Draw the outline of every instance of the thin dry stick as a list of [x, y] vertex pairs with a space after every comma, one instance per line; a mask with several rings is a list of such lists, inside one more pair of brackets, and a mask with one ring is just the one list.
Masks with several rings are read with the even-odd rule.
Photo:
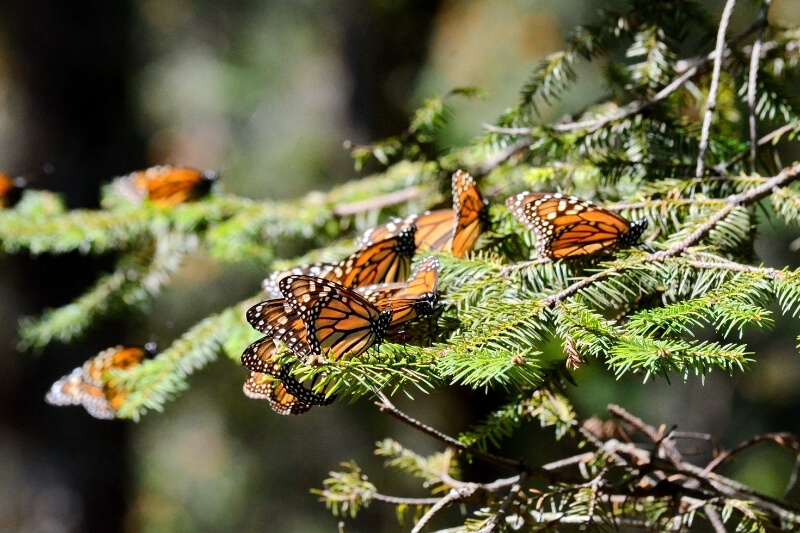
[[671, 444], [667, 442], [667, 438], [654, 428], [643, 421], [623, 408], [613, 404], [609, 404], [607, 409], [612, 415], [625, 421], [632, 425], [635, 429], [641, 432], [656, 444], [656, 449], [652, 450], [656, 453], [658, 448], [662, 449], [673, 464], [677, 465], [682, 463], [682, 458], [677, 450]]
[[725, 48], [725, 36], [729, 22], [736, 0], [727, 0], [721, 19], [719, 28], [717, 38], [711, 84], [707, 101], [705, 114], [703, 122], [697, 162], [696, 176], [698, 179], [703, 177], [705, 166], [705, 154], [707, 149], [711, 123], [715, 110], [724, 46]]
[[405, 202], [418, 197], [422, 194], [422, 188], [414, 186], [406, 188], [383, 195], [358, 202], [337, 205], [333, 210], [334, 214], [338, 216], [346, 216], [379, 209], [389, 206]]
[[[779, 137], [798, 128], [798, 124], [794, 123], [789, 123], [779, 128], [760, 138], [757, 142], [759, 147], [768, 144]], [[741, 152], [734, 157], [727, 161], [714, 166], [714, 170], [719, 174], [724, 175], [729, 167], [744, 158], [749, 152]], [[714, 178], [705, 178], [709, 180]]]
[[420, 519], [410, 533], [419, 533], [437, 513], [449, 505], [453, 503], [467, 499], [477, 490], [476, 486], [454, 488], [445, 496], [439, 499]]
[[445, 434], [413, 418], [396, 408], [385, 394], [379, 393], [381, 401], [375, 403], [382, 412], [386, 412], [395, 418], [444, 443], [468, 454], [479, 460], [498, 466], [515, 470], [519, 472], [526, 472], [531, 475], [544, 479], [551, 483], [562, 482], [570, 483], [577, 482], [574, 478], [529, 465], [522, 461], [516, 461], [481, 451], [466, 445], [456, 439]]
[[768, 11], [772, 0], [763, 0], [758, 19], [760, 23], [752, 49], [751, 56], [750, 69], [748, 79], [748, 90], [747, 99], [749, 115], [750, 151], [751, 159], [750, 172], [755, 173], [758, 143], [756, 142], [757, 136], [756, 109], [756, 89], [757, 75], [762, 45], [763, 32], [766, 25]]
[[518, 496], [523, 484], [527, 481], [528, 474], [524, 472], [519, 476], [519, 479], [511, 488], [506, 498], [501, 505], [498, 510], [489, 520], [486, 526], [479, 530], [479, 533], [492, 533], [506, 514], [511, 505], [516, 499]]
[[373, 501], [395, 505], [433, 505], [439, 502], [442, 498], [410, 498], [390, 496], [378, 493], [375, 493], [370, 496]]
[[730, 450], [724, 451], [713, 460], [705, 467], [704, 472], [709, 473], [713, 471], [722, 463], [728, 460], [734, 455], [757, 444], [764, 442], [774, 442], [783, 447], [787, 447], [797, 451], [800, 449], [800, 443], [796, 437], [789, 433], [784, 432], [780, 433], [773, 433], [757, 436], [736, 446]]
[[514, 461], [501, 457], [479, 451], [464, 444], [456, 439], [445, 434], [407, 415], [395, 407], [384, 393], [378, 393], [381, 401], [376, 403], [382, 412], [387, 412], [392, 416], [405, 423], [453, 447], [491, 464], [520, 471], [524, 471], [525, 467], [521, 461]]

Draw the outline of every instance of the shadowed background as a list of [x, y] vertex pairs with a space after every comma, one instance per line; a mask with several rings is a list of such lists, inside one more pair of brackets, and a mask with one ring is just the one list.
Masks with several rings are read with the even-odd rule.
[[[457, 86], [476, 85], [489, 89], [490, 97], [482, 102], [457, 103], [455, 120], [441, 135], [440, 148], [468, 140], [501, 113], [541, 59], [561, 47], [566, 30], [592, 20], [597, 7], [609, 2], [378, 0], [226, 3], [213, 1], [155, 0], [68, 3], [42, 0], [13, 0], [0, 3], [0, 171], [28, 176], [31, 186], [60, 192], [71, 207], [97, 207], [99, 186], [112, 178], [157, 163], [175, 163], [220, 170], [224, 191], [258, 199], [290, 198], [357, 178], [342, 141], [366, 143], [404, 130], [409, 113], [426, 97]], [[69, 303], [111, 265], [110, 258], [80, 256], [32, 257], [24, 255], [0, 258], [0, 376], [0, 531], [284, 531], [335, 531], [336, 521], [310, 493], [342, 461], [354, 459], [384, 493], [406, 496], [423, 495], [415, 482], [384, 470], [372, 453], [374, 442], [389, 435], [422, 454], [440, 450], [439, 445], [378, 413], [368, 400], [316, 409], [301, 417], [281, 417], [240, 394], [245, 371], [237, 363], [221, 359], [190, 379], [191, 389], [161, 413], [149, 414], [141, 423], [96, 421], [79, 408], [54, 408], [42, 400], [51, 383], [102, 349], [119, 343], [143, 344], [153, 336], [164, 346], [207, 315], [256, 293], [263, 273], [252, 263], [225, 268], [202, 256], [192, 259], [153, 304], [151, 313], [99, 322], [84, 340], [66, 346], [55, 344], [38, 353], [15, 351], [17, 318]], [[683, 431], [710, 431], [730, 445], [763, 431], [800, 431], [792, 413], [800, 402], [800, 367], [795, 346], [796, 322], [779, 321], [774, 332], [754, 332], [751, 344], [761, 357], [750, 372], [730, 378], [717, 372], [705, 379], [641, 385], [639, 377], [616, 381], [597, 361], [580, 371], [573, 397], [582, 414], [601, 413], [607, 403], [619, 403], [650, 422], [678, 423]], [[495, 406], [502, 396], [452, 389], [398, 404], [431, 425], [456, 436]], [[779, 452], [741, 463], [741, 477], [767, 492], [779, 494], [792, 459]], [[545, 121], [577, 110], [603, 94], [599, 67], [591, 65], [579, 72], [580, 85], [541, 117]], [[799, 265], [787, 244], [798, 236], [765, 224], [760, 256], [770, 266]], [[557, 458], [557, 451], [545, 448], [551, 437], [529, 427], [503, 451], [535, 461]], [[347, 531], [395, 531], [398, 525], [392, 508], [373, 505]], [[800, 1], [774, 1], [772, 20], [796, 18]], [[475, 466], [468, 472], [486, 480], [499, 474]]]

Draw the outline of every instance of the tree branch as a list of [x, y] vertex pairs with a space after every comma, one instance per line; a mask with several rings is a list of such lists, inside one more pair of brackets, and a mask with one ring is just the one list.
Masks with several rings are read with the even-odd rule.
[[730, 19], [736, 0], [727, 0], [722, 14], [717, 36], [715, 55], [711, 84], [708, 97], [706, 104], [706, 109], [703, 122], [698, 154], [697, 161], [696, 178], [702, 178], [705, 170], [705, 154], [707, 149], [711, 123], [716, 107], [716, 100], [719, 87], [719, 82], [723, 53], [726, 43], [725, 36]]

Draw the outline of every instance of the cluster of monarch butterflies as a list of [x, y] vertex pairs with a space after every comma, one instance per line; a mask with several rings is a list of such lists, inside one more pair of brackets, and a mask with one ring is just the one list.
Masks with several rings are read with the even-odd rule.
[[[261, 285], [269, 298], [247, 310], [247, 321], [264, 336], [242, 352], [242, 364], [250, 371], [243, 388], [247, 397], [266, 401], [279, 414], [301, 414], [315, 406], [331, 404], [333, 396], [297, 381], [292, 372], [293, 364], [317, 364], [358, 356], [387, 337], [400, 331], [405, 323], [432, 313], [438, 301], [437, 283], [440, 265], [436, 256], [425, 257], [411, 274], [412, 258], [417, 251], [429, 250], [450, 253], [461, 258], [471, 251], [480, 233], [489, 227], [488, 204], [481, 196], [471, 175], [458, 170], [452, 178], [453, 208], [396, 218], [363, 234], [356, 240], [358, 250], [340, 262], [309, 265], [271, 274]], [[588, 201], [555, 193], [525, 192], [506, 199], [508, 210], [535, 235], [539, 260], [572, 260], [637, 244], [647, 226], [646, 219], [631, 222]], [[108, 379], [107, 372], [113, 368], [126, 369], [139, 364], [154, 349], [150, 346], [108, 348], [53, 384], [45, 399], [53, 405], [83, 405], [93, 417], [112, 419], [128, 393]], [[148, 200], [166, 207], [205, 196], [218, 175], [182, 167], [160, 166], [126, 175], [115, 182], [115, 190], [133, 201]], [[22, 184], [0, 173], [0, 201], [10, 202]], [[279, 358], [283, 350], [292, 355]]]
[[[407, 322], [432, 313], [438, 300], [437, 288], [439, 261], [433, 256], [425, 257], [410, 275], [412, 258], [417, 251], [431, 250], [450, 252], [462, 258], [471, 250], [480, 234], [488, 225], [487, 205], [481, 196], [473, 179], [467, 172], [459, 171], [452, 176], [453, 209], [445, 209], [393, 219], [381, 226], [368, 230], [357, 241], [358, 250], [338, 263], [308, 265], [273, 274], [264, 280], [262, 287], [270, 299], [253, 306], [247, 313], [248, 323], [265, 336], [248, 347], [242, 355], [242, 363], [250, 372], [244, 384], [244, 392], [249, 397], [268, 401], [273, 410], [281, 414], [301, 414], [314, 406], [329, 404], [334, 398], [323, 391], [315, 392], [297, 381], [291, 373], [293, 364], [317, 364], [346, 357], [357, 357]], [[291, 362], [280, 365], [277, 356], [282, 346], [294, 356]]]

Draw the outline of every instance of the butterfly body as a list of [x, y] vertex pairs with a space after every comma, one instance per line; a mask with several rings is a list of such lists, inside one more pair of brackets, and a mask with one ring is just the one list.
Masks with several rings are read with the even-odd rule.
[[589, 201], [558, 193], [524, 192], [507, 199], [506, 204], [511, 213], [535, 234], [537, 253], [541, 259], [557, 260], [562, 259], [576, 259], [637, 244], [647, 226], [647, 221], [643, 219], [631, 223], [622, 217]]

